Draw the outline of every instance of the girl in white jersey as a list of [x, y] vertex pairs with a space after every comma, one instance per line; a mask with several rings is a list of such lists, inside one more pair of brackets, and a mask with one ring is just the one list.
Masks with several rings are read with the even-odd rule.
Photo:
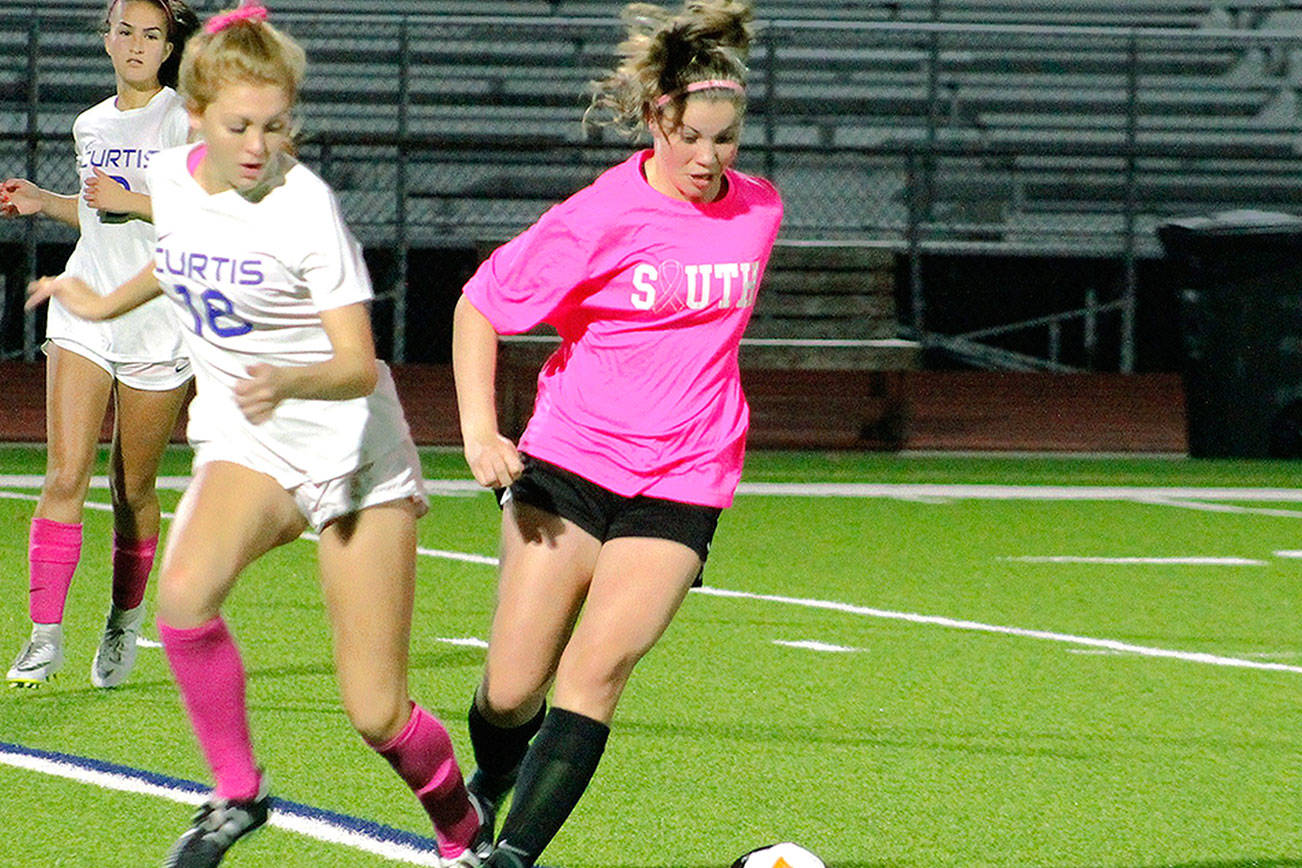
[[[741, 470], [748, 414], [740, 383], [737, 352], [783, 212], [777, 192], [769, 182], [734, 171], [744, 104], [744, 56], [749, 40], [750, 4], [731, 0], [689, 0], [678, 15], [644, 3], [626, 7], [630, 36], [620, 49], [626, 61], [597, 87], [594, 108], [611, 109], [616, 121], [649, 130], [654, 145], [607, 171], [492, 254], [466, 285], [454, 317], [453, 358], [466, 458], [481, 485], [504, 488], [500, 578], [484, 673], [468, 719], [478, 769], [468, 785], [491, 816], [513, 784], [516, 792], [487, 866], [531, 867], [579, 800], [603, 753], [616, 705], [635, 665], [666, 629], [702, 568], [721, 510], [730, 504]], [[518, 447], [498, 432], [493, 390], [497, 334], [526, 331], [541, 322], [555, 326], [563, 343], [542, 368], [532, 417]], [[544, 697], [552, 687], [553, 708], [544, 711]]]
[[[82, 513], [102, 424], [111, 397], [115, 411], [109, 473], [114, 516], [111, 607], [104, 632], [90, 672], [93, 685], [108, 688], [123, 682], [132, 667], [145, 610], [142, 600], [158, 542], [159, 506], [155, 491], [156, 470], [188, 389], [190, 374], [176, 320], [161, 300], [112, 323], [92, 323], [75, 317], [58, 304], [51, 305], [46, 325], [47, 421], [47, 472], [30, 530], [29, 561], [31, 635], [6, 675], [11, 686], [37, 686], [51, 679], [63, 663], [62, 624], [65, 602], [82, 545]], [[116, 72], [116, 95], [78, 115], [73, 130], [83, 195], [58, 195], [17, 178], [0, 184], [0, 214], [9, 217], [43, 214], [80, 229], [80, 237], [65, 272], [83, 279], [98, 292], [106, 294], [152, 259], [155, 238], [145, 171], [156, 151], [185, 143], [189, 124], [174, 86], [184, 42], [198, 26], [195, 15], [181, 0], [112, 0], [105, 16], [104, 45]]]
[[267, 22], [265, 8], [249, 4], [211, 19], [185, 52], [180, 87], [200, 143], [159, 154], [149, 173], [159, 237], [156, 262], [104, 298], [70, 276], [33, 282], [31, 303], [51, 295], [88, 320], [113, 317], [164, 293], [181, 317], [197, 381], [187, 434], [195, 450], [193, 481], [182, 498], [163, 559], [158, 595], [159, 632], [194, 731], [215, 778], [215, 791], [164, 863], [179, 868], [216, 865], [234, 841], [267, 821], [267, 783], [252, 751], [240, 655], [219, 609], [245, 566], [310, 527], [319, 533], [319, 572], [335, 641], [334, 660], [344, 707], [354, 727], [415, 792], [432, 820], [441, 858], [466, 867], [480, 864], [470, 845], [480, 825], [442, 723], [408, 698], [407, 663], [415, 575], [416, 519], [427, 509], [418, 459], [388, 371], [375, 357], [368, 307], [372, 294], [360, 247], [344, 224], [332, 190], [290, 155], [292, 114], [304, 71], [303, 49]]

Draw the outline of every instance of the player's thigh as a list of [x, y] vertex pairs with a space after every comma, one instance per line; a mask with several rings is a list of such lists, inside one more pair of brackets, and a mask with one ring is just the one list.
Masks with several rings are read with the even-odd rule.
[[181, 409], [189, 393], [189, 384], [166, 390], [142, 390], [119, 382], [114, 385], [115, 409], [113, 447], [111, 455], [111, 471], [127, 490], [144, 485], [152, 486], [162, 456], [171, 438]]
[[241, 570], [270, 549], [297, 538], [307, 525], [290, 495], [271, 477], [230, 461], [212, 461], [199, 466], [177, 509], [162, 562], [159, 589], [159, 616], [170, 626], [181, 629], [197, 626], [215, 617]]
[[346, 702], [359, 694], [368, 694], [374, 701], [405, 700], [407, 663], [415, 580], [416, 508], [409, 500], [398, 500], [349, 513], [326, 526], [321, 532], [318, 553], [322, 587], [332, 627], [337, 674]]
[[660, 639], [680, 607], [701, 567], [699, 556], [686, 545], [671, 540], [637, 537], [619, 537], [606, 542], [599, 555], [582, 617], [561, 659], [556, 682], [556, 704], [578, 710], [571, 694], [609, 693], [610, 708], [636, 662]]
[[597, 539], [571, 522], [527, 504], [508, 502], [503, 511], [498, 588], [485, 669], [486, 697], [492, 710], [506, 712], [531, 703], [546, 690], [586, 597], [601, 545]]

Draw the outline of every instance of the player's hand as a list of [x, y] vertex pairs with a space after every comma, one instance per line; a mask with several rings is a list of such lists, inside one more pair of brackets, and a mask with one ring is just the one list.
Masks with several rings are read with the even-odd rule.
[[10, 178], [0, 184], [0, 216], [12, 218], [37, 214], [44, 209], [39, 187], [25, 179]]
[[69, 276], [37, 278], [28, 285], [25, 309], [30, 311], [52, 298], [57, 298], [64, 307], [74, 314], [89, 319], [92, 313], [91, 306], [101, 298], [89, 285], [79, 278]]
[[131, 201], [128, 190], [119, 182], [98, 168], [93, 168], [94, 175], [85, 180], [83, 198], [90, 208], [110, 212], [123, 213], [131, 211]]
[[467, 438], [465, 442], [464, 453], [473, 475], [478, 483], [487, 488], [504, 488], [519, 478], [523, 471], [523, 466], [515, 444], [509, 439], [495, 432], [478, 437]]
[[286, 397], [285, 390], [286, 373], [284, 368], [261, 363], [249, 367], [247, 371], [248, 377], [235, 384], [234, 393], [236, 402], [241, 411], [250, 422], [257, 424], [267, 421], [271, 416], [276, 406]]

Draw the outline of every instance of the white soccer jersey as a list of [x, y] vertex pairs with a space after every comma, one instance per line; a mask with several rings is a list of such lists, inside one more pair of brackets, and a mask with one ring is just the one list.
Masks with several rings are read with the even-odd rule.
[[334, 353], [319, 316], [320, 311], [370, 300], [372, 291], [361, 248], [345, 225], [332, 190], [308, 168], [286, 157], [288, 167], [279, 183], [256, 203], [231, 190], [209, 195], [192, 176], [188, 163], [195, 146], [169, 150], [157, 156], [149, 172], [158, 237], [155, 273], [183, 323], [187, 349], [196, 374], [196, 396], [189, 409], [188, 437], [195, 446], [235, 436], [248, 441], [254, 453], [247, 463], [276, 477], [286, 488], [305, 480], [320, 481], [348, 474], [371, 457], [398, 446], [409, 437], [391, 379], [383, 375], [374, 394], [351, 400], [288, 399], [278, 404], [270, 420], [255, 426], [246, 420], [234, 401], [233, 389], [251, 365], [300, 366], [328, 360]]
[[[79, 114], [73, 127], [79, 178], [83, 183], [98, 168], [134, 192], [150, 193], [145, 173], [155, 153], [186, 143], [189, 127], [182, 99], [173, 89], [165, 87], [145, 107], [123, 111], [116, 108], [114, 96]], [[159, 298], [115, 320], [96, 324], [73, 316], [53, 299], [48, 308], [46, 338], [64, 338], [77, 342], [112, 362], [159, 362], [182, 358], [180, 329], [166, 302]], [[156, 229], [147, 221], [100, 213], [86, 204], [78, 189], [80, 237], [64, 271], [81, 278], [101, 294], [106, 294], [140, 271], [152, 259]]]

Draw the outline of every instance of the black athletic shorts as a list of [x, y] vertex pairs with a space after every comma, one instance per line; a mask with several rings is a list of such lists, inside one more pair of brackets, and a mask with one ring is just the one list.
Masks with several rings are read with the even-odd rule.
[[[619, 495], [565, 469], [523, 453], [524, 473], [509, 488], [510, 498], [573, 522], [601, 542], [620, 537], [645, 537], [671, 540], [687, 545], [705, 562], [722, 509], [639, 495], [631, 497]], [[498, 491], [499, 505], [504, 505], [506, 494], [506, 489]]]

